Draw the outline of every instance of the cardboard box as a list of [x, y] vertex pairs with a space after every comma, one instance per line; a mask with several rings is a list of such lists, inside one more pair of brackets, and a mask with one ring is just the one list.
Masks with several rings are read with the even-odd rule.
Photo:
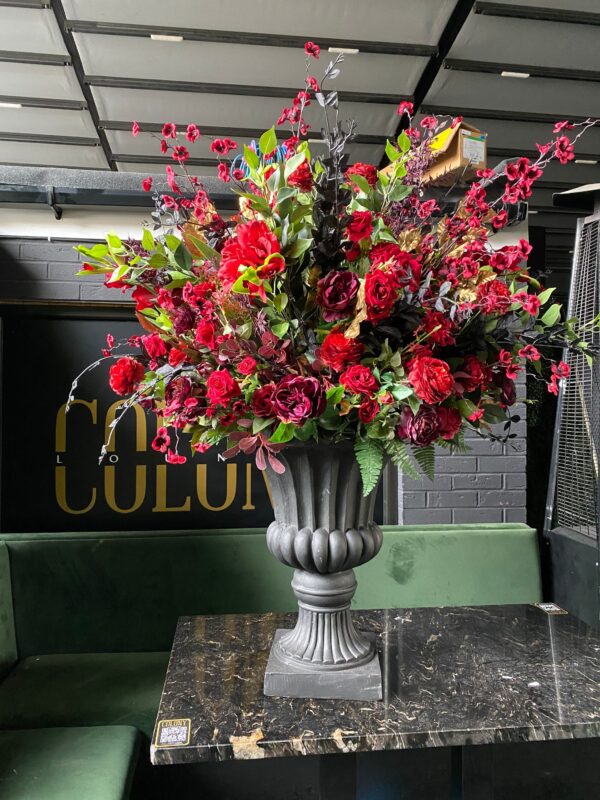
[[424, 177], [426, 183], [434, 183], [441, 186], [447, 186], [474, 178], [478, 170], [487, 168], [487, 149], [486, 145], [487, 135], [468, 123], [461, 122], [454, 128], [447, 128], [435, 137], [431, 142], [432, 151], [436, 154], [436, 158]]

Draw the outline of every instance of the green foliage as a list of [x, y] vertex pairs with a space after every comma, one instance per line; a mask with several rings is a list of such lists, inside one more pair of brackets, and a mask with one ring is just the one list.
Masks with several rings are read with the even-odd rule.
[[423, 447], [415, 447], [413, 450], [414, 457], [425, 476], [432, 480], [434, 479], [435, 471], [435, 453], [434, 444]]
[[354, 445], [354, 451], [360, 470], [363, 487], [363, 496], [367, 496], [376, 486], [379, 480], [383, 467], [383, 448], [380, 441], [372, 439], [364, 439], [356, 438]]
[[419, 473], [413, 464], [409, 448], [405, 443], [398, 439], [391, 439], [384, 442], [385, 450], [394, 465], [396, 465], [403, 473], [416, 480], [420, 477]]
[[265, 156], [271, 153], [277, 147], [277, 140], [274, 127], [272, 127], [262, 134], [259, 140], [259, 147], [262, 155]]

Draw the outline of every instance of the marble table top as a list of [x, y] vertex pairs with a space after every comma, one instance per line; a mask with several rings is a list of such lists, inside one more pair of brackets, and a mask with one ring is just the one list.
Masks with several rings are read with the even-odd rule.
[[400, 609], [355, 612], [356, 627], [376, 634], [384, 677], [383, 701], [311, 700], [264, 697], [262, 689], [263, 676], [274, 631], [280, 627], [293, 627], [294, 614], [273, 614], [184, 617], [179, 619], [150, 753], [153, 764], [163, 764], [492, 743], [600, 737], [600, 634], [569, 615], [549, 615], [533, 605]]

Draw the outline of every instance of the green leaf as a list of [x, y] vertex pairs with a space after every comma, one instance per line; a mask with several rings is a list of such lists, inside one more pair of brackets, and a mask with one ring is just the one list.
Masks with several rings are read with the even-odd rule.
[[123, 249], [123, 245], [119, 237], [113, 234], [107, 234], [106, 238], [110, 248], [115, 251], [119, 251]]
[[397, 138], [397, 143], [400, 149], [403, 154], [407, 153], [410, 149], [411, 143], [409, 138], [405, 131], [402, 131]]
[[329, 388], [326, 392], [326, 397], [329, 402], [330, 400], [332, 405], [338, 404], [342, 399], [344, 392], [344, 385]]
[[306, 160], [304, 153], [298, 153], [292, 157], [286, 162], [284, 172], [284, 178], [287, 180], [290, 175]]
[[181, 242], [181, 239], [171, 234], [165, 234], [165, 243], [168, 249], [175, 253]]
[[192, 266], [192, 257], [184, 243], [179, 240], [179, 244], [174, 254], [176, 263], [181, 269], [189, 271], [186, 277], [191, 277], [190, 273]]
[[457, 404], [457, 408], [459, 412], [463, 418], [467, 418], [477, 411], [477, 406], [471, 401], [467, 399], [460, 399]]
[[208, 260], [215, 260], [218, 262], [220, 259], [220, 254], [206, 243], [206, 242], [192, 234], [188, 234], [188, 238], [192, 246], [196, 249]]
[[154, 253], [148, 261], [148, 265], [153, 268], [161, 268], [167, 265], [168, 261], [167, 257], [159, 253]]
[[413, 190], [413, 186], [408, 186], [398, 183], [396, 183], [392, 188], [388, 196], [388, 201], [399, 201], [410, 195]]
[[561, 304], [553, 304], [544, 314], [541, 318], [541, 322], [546, 326], [551, 327], [560, 319]]
[[251, 148], [244, 144], [243, 154], [244, 152], [244, 159], [247, 165], [251, 170], [255, 170], [259, 167], [260, 161], [259, 157]]
[[416, 480], [420, 478], [419, 472], [415, 467], [412, 461], [409, 449], [405, 443], [398, 439], [384, 441], [384, 448], [392, 461], [403, 473]]
[[424, 447], [413, 448], [413, 454], [423, 473], [430, 480], [434, 480], [435, 470], [435, 453], [434, 446], [431, 444]]
[[287, 307], [289, 298], [288, 299], [288, 295], [282, 292], [273, 298], [273, 305], [278, 312], [282, 313], [285, 308]]
[[255, 435], [270, 425], [275, 421], [270, 418], [254, 417], [252, 425], [252, 431], [253, 435]]
[[299, 440], [305, 442], [312, 438], [316, 438], [317, 430], [316, 424], [315, 420], [308, 420], [304, 425], [300, 427], [296, 427], [294, 433], [294, 437]]
[[401, 154], [397, 148], [387, 139], [385, 147], [385, 152], [387, 156], [392, 163], [398, 160], [401, 156]]
[[259, 140], [259, 147], [262, 155], [265, 156], [271, 153], [277, 147], [277, 139], [274, 128], [272, 127], [262, 134]]
[[271, 330], [278, 338], [282, 338], [286, 334], [289, 329], [289, 322], [285, 322], [277, 323], [271, 326]]
[[378, 483], [383, 467], [383, 450], [381, 442], [373, 439], [364, 439], [356, 438], [354, 445], [354, 451], [360, 470], [363, 487], [363, 496], [367, 496], [374, 490]]
[[355, 174], [348, 175], [348, 180], [358, 186], [360, 190], [366, 194], [368, 194], [371, 188], [368, 182], [364, 176]]
[[398, 401], [404, 400], [408, 397], [413, 394], [413, 390], [411, 387], [404, 385], [397, 385], [390, 389], [390, 392], [394, 398]]
[[286, 253], [289, 258], [297, 259], [307, 251], [312, 246], [313, 242], [312, 237], [311, 239], [297, 238]]
[[152, 251], [155, 246], [154, 238], [150, 230], [145, 228], [143, 231], [141, 243], [143, 248], [148, 251]]
[[543, 306], [550, 298], [553, 293], [554, 293], [555, 289], [554, 287], [550, 287], [538, 295], [538, 299]]
[[270, 439], [273, 443], [288, 443], [294, 436], [294, 431], [296, 427], [293, 423], [280, 423]]

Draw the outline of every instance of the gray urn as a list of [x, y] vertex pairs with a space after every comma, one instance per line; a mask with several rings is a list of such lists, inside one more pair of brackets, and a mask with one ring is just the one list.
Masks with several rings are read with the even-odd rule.
[[[342, 443], [292, 444], [277, 456], [285, 464], [285, 473], [277, 474], [269, 466], [267, 472], [275, 516], [267, 531], [267, 544], [272, 554], [284, 564], [294, 568], [292, 586], [299, 608], [297, 624], [293, 630], [279, 631], [275, 639], [265, 677], [265, 693], [272, 695], [369, 699], [381, 696], [380, 670], [373, 639], [354, 628], [349, 607], [357, 585], [353, 568], [373, 559], [382, 546], [382, 531], [373, 521], [376, 490], [363, 498], [360, 473], [351, 442]], [[378, 687], [373, 690], [373, 677], [376, 672]]]

